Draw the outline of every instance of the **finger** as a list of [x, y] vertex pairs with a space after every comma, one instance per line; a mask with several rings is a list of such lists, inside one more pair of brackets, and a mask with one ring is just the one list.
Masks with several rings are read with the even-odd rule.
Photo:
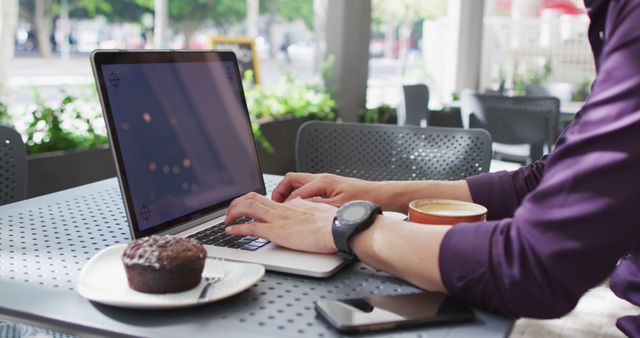
[[[298, 198], [291, 200], [287, 201], [286, 204], [294, 207], [302, 209], [311, 210], [315, 212], [331, 211], [336, 209], [332, 205], [320, 202], [314, 202], [313, 199], [307, 199], [305, 200]], [[318, 198], [315, 200], [323, 200], [322, 198]]]
[[309, 199], [307, 198], [331, 196], [329, 192], [330, 186], [326, 180], [322, 179], [316, 179], [301, 187], [293, 191], [289, 195], [286, 200], [288, 201], [296, 198]]
[[281, 204], [277, 202], [276, 202], [269, 198], [260, 194], [253, 192], [246, 194], [246, 199], [254, 199], [258, 201], [268, 207], [272, 208], [276, 208]]
[[268, 198], [264, 196], [254, 192], [250, 192], [246, 194], [233, 200], [230, 204], [228, 208], [228, 209], [232, 209], [234, 208], [239, 204], [247, 200], [252, 199], [256, 199], [268, 206], [273, 207], [276, 203], [272, 201]]
[[232, 208], [234, 207], [238, 204], [246, 200], [247, 199], [252, 199], [256, 197], [261, 195], [255, 192], [249, 192], [233, 200], [230, 204], [228, 208]]
[[335, 197], [322, 197], [316, 196], [318, 197], [312, 197], [305, 200], [312, 202], [317, 203], [327, 204], [335, 207], [339, 207], [343, 204], [340, 200], [340, 199], [334, 196]]
[[305, 173], [287, 173], [281, 182], [276, 186], [272, 192], [272, 199], [277, 202], [284, 202], [291, 193], [291, 192], [310, 182], [315, 179], [317, 175], [313, 174]]
[[226, 227], [225, 229], [226, 233], [231, 235], [238, 236], [254, 236], [271, 240], [272, 233], [275, 228], [269, 224], [260, 222], [250, 222], [252, 223], [240, 224]]
[[225, 224], [232, 224], [236, 219], [247, 216], [259, 220], [267, 220], [273, 218], [274, 208], [267, 204], [275, 203], [264, 197], [263, 199], [242, 197], [240, 202], [233, 207], [228, 209], [225, 219]]
[[228, 209], [229, 209], [233, 208], [244, 200], [245, 195], [242, 196], [237, 198], [236, 198], [230, 203]]

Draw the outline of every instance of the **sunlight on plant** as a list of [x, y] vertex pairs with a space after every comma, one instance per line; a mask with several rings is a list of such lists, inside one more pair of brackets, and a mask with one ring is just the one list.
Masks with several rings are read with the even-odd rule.
[[33, 97], [36, 108], [31, 113], [32, 119], [26, 129], [26, 145], [28, 154], [65, 150], [84, 149], [92, 149], [108, 143], [103, 121], [99, 112], [95, 111], [92, 99], [94, 94], [81, 95], [82, 99], [63, 93], [64, 97], [60, 103], [52, 106], [47, 105], [38, 92], [34, 90]]
[[335, 120], [335, 114], [336, 102], [322, 85], [305, 84], [288, 76], [282, 77], [277, 85], [267, 87], [253, 84], [253, 71], [246, 71], [243, 80], [246, 100], [252, 123], [253, 130], [256, 141], [268, 152], [273, 153], [274, 149], [262, 133], [260, 129], [260, 123], [268, 121], [290, 118], [307, 118], [321, 120]]
[[[65, 150], [90, 149], [108, 144], [106, 129], [101, 112], [95, 87], [88, 86], [78, 97], [62, 92], [63, 97], [60, 102], [46, 102], [35, 88], [33, 92], [33, 102], [35, 107], [29, 114], [24, 136], [28, 154]], [[304, 84], [290, 77], [284, 77], [277, 85], [268, 87], [252, 85], [253, 72], [247, 71], [244, 77], [245, 94], [252, 123], [253, 132], [257, 143], [271, 154], [275, 150], [261, 132], [260, 124], [268, 121], [291, 118], [305, 118], [325, 120], [335, 120], [336, 102], [322, 85]], [[7, 110], [7, 106], [0, 101], [0, 122], [10, 123], [10, 116]]]

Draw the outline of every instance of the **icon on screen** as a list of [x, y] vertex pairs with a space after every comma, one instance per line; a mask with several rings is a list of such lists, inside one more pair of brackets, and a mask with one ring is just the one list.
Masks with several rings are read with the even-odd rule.
[[140, 215], [145, 222], [149, 220], [151, 213], [151, 212], [150, 208], [146, 205], [142, 205], [141, 209], [140, 210]]
[[118, 75], [116, 73], [112, 72], [109, 74], [109, 78], [108, 80], [111, 85], [115, 88], [118, 88], [120, 83], [120, 79]]

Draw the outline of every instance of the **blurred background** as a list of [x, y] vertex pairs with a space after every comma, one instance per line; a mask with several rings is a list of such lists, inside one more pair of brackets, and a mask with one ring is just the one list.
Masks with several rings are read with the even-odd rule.
[[[563, 127], [570, 123], [588, 95], [596, 73], [587, 35], [589, 20], [582, 0], [126, 0], [0, 0], [0, 123], [16, 128], [26, 145], [28, 176], [25, 199], [115, 176], [115, 170], [89, 60], [90, 52], [96, 49], [211, 49], [218, 37], [249, 39], [255, 46], [254, 70], [245, 72], [244, 87], [263, 172], [277, 174], [295, 170], [294, 151], [297, 127], [310, 119], [425, 126], [470, 127], [467, 112], [496, 111], [509, 116], [551, 116], [536, 126], [540, 141], [504, 139], [504, 145], [495, 142], [506, 129], [531, 134], [534, 125], [517, 120], [511, 124], [479, 125], [492, 133], [494, 144], [490, 171], [518, 168], [550, 150]], [[612, 323], [625, 310], [609, 291], [598, 287], [571, 315], [552, 321], [553, 331], [538, 321], [522, 319], [512, 332], [511, 337], [568, 336], [619, 336]], [[538, 97], [546, 108], [524, 97]]]
[[[348, 14], [344, 0], [193, 0], [189, 1], [119, 0], [1, 0], [0, 99], [15, 128], [24, 133], [30, 120], [29, 114], [38, 103], [58, 102], [68, 94], [75, 98], [90, 95], [94, 83], [87, 54], [97, 48], [210, 48], [211, 36], [250, 36], [255, 38], [263, 86], [273, 86], [280, 82], [282, 77], [293, 76], [299, 81], [310, 83], [320, 78], [327, 59], [327, 21], [333, 17]], [[474, 55], [477, 66], [461, 70], [473, 74], [475, 89], [488, 89], [516, 94], [523, 93], [526, 84], [540, 84], [564, 100], [577, 101], [583, 100], [594, 77], [594, 68], [586, 36], [588, 20], [581, 1], [565, 0], [497, 0], [475, 1], [482, 4], [480, 36], [453, 35], [461, 29], [459, 16], [473, 14], [465, 12], [466, 0], [383, 0], [359, 1], [369, 5], [360, 5], [356, 10], [370, 10], [370, 18], [366, 21], [368, 32], [357, 37], [368, 40], [368, 58], [359, 61], [368, 65], [366, 77], [366, 108], [388, 107], [393, 110], [399, 103], [402, 83], [426, 83], [431, 91], [430, 107], [438, 108], [458, 98], [461, 89], [455, 82], [457, 64], [451, 62], [456, 51]], [[358, 30], [359, 26], [346, 23], [344, 30]], [[84, 100], [95, 105], [96, 100]]]

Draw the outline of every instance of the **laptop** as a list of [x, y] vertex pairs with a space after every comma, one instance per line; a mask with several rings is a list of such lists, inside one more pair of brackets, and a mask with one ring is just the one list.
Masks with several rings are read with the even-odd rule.
[[[92, 53], [91, 60], [117, 170], [118, 178], [133, 239], [153, 235], [169, 234], [193, 238], [203, 243], [209, 255], [235, 261], [258, 263], [270, 270], [316, 277], [329, 277], [347, 262], [333, 254], [313, 254], [286, 249], [261, 238], [230, 236], [225, 233], [223, 221], [227, 208], [232, 200], [249, 192], [266, 193], [236, 58], [232, 52], [201, 51], [121, 51], [98, 50]], [[241, 219], [236, 222], [246, 222], [250, 219]]]

